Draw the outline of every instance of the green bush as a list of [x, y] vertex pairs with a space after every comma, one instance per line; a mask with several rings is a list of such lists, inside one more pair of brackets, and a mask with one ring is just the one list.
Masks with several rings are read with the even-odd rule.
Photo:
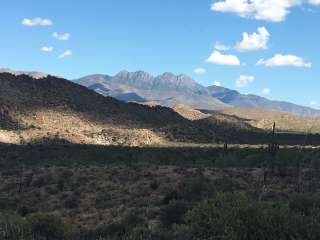
[[123, 224], [128, 228], [132, 228], [136, 227], [145, 223], [145, 220], [141, 217], [139, 215], [137, 211], [131, 211], [131, 212], [125, 215], [121, 222]]
[[104, 225], [100, 225], [96, 230], [96, 232], [93, 239], [111, 239], [113, 238], [118, 239], [123, 236], [127, 231], [127, 226], [123, 225], [125, 224], [117, 223], [112, 223], [114, 224]]
[[191, 211], [187, 213], [184, 229], [188, 233], [184, 233], [187, 237], [184, 239], [200, 239], [204, 240], [209, 239], [246, 240], [255, 239], [263, 240], [276, 239], [282, 240], [293, 239], [319, 239], [319, 219], [316, 215], [311, 218], [307, 218], [302, 215], [292, 213], [286, 206], [273, 206], [269, 204], [254, 202], [241, 194], [220, 194], [214, 199], [200, 204]]
[[64, 239], [65, 233], [65, 226], [64, 224], [59, 217], [53, 215], [41, 214], [35, 214], [31, 215], [27, 218], [29, 226], [29, 228], [32, 234], [32, 238], [36, 240], [40, 239], [53, 240], [59, 240]]
[[190, 177], [187, 177], [179, 184], [178, 189], [179, 189], [178, 194], [178, 199], [179, 199], [190, 202], [195, 202], [199, 201], [203, 199], [212, 197], [214, 195], [215, 191], [214, 187], [210, 180], [199, 174], [199, 175], [194, 176]]
[[95, 207], [98, 209], [103, 209], [107, 208], [111, 206], [111, 203], [110, 202], [112, 198], [110, 194], [107, 192], [98, 192], [96, 196], [95, 203]]
[[301, 214], [304, 215], [309, 216], [313, 214], [314, 212], [318, 212], [320, 209], [320, 200], [319, 196], [314, 196], [307, 194], [296, 194], [292, 196], [289, 202], [289, 206], [291, 210]]
[[138, 227], [133, 229], [120, 239], [123, 240], [171, 240], [176, 239], [172, 232], [167, 230], [168, 229], [164, 229], [157, 227], [153, 227], [151, 228], [147, 226], [140, 226]]
[[29, 234], [28, 230], [26, 226], [26, 223], [24, 219], [17, 215], [13, 215], [4, 213], [0, 213], [0, 239], [3, 240], [20, 240], [25, 238], [29, 236]]
[[170, 204], [164, 207], [161, 211], [160, 216], [160, 220], [163, 226], [169, 227], [173, 225], [174, 224], [180, 224], [184, 223], [184, 217], [188, 209], [188, 204], [182, 201], [173, 201], [175, 202], [170, 202]]

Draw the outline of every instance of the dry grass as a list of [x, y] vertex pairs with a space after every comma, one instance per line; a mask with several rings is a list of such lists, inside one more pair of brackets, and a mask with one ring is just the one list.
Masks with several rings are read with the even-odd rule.
[[246, 122], [252, 126], [263, 129], [272, 129], [273, 123], [276, 122], [277, 128], [284, 131], [299, 132], [305, 132], [320, 133], [320, 118], [303, 117], [279, 112], [257, 109], [246, 109], [234, 108], [225, 109], [222, 113], [229, 115], [238, 117], [243, 119], [244, 122]]

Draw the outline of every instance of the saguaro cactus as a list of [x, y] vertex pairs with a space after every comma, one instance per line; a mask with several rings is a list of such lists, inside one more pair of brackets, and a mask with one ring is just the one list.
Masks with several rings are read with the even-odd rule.
[[272, 129], [272, 133], [271, 140], [269, 146], [269, 151], [271, 156], [270, 161], [270, 166], [272, 174], [274, 173], [274, 161], [276, 154], [279, 149], [279, 146], [276, 140], [276, 122], [274, 122], [273, 125]]

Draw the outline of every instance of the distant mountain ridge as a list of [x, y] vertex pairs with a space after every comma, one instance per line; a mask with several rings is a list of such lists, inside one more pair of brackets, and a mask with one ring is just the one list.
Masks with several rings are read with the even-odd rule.
[[266, 98], [251, 94], [246, 95], [242, 94], [237, 91], [228, 89], [223, 87], [215, 86], [210, 86], [208, 88], [212, 96], [218, 99], [227, 104], [231, 105], [235, 107], [246, 108], [261, 109], [287, 113], [303, 116], [310, 117], [320, 117], [320, 110], [315, 109], [299, 105], [284, 101], [273, 101]]
[[229, 107], [228, 105], [211, 96], [209, 91], [204, 87], [188, 76], [182, 74], [177, 76], [171, 73], [165, 73], [155, 77], [145, 72], [141, 71], [131, 73], [126, 71], [122, 71], [113, 77], [106, 75], [92, 75], [73, 81], [77, 83], [106, 96], [111, 96], [128, 102], [132, 101], [137, 102], [147, 102], [152, 101], [164, 106], [172, 107], [180, 103], [188, 105], [198, 109], [204, 109], [217, 110]]
[[73, 81], [99, 93], [106, 96], [110, 96], [126, 102], [152, 102], [163, 106], [172, 107], [178, 104], [183, 104], [191, 106], [196, 109], [207, 110], [220, 110], [232, 107], [262, 109], [288, 113], [296, 115], [311, 117], [320, 117], [320, 110], [315, 109], [283, 101], [274, 101], [255, 95], [246, 95], [242, 94], [237, 91], [222, 87], [216, 86], [212, 86], [206, 87], [199, 84], [193, 79], [185, 74], [175, 75], [168, 72], [158, 76], [153, 76], [146, 72], [141, 71], [133, 72], [129, 72], [124, 70], [113, 76], [99, 74], [86, 76]]

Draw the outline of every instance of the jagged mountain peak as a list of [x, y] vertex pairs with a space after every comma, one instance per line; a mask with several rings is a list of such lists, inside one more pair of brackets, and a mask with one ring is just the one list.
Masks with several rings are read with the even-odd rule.
[[178, 77], [174, 74], [170, 72], [164, 72], [164, 73], [158, 76], [158, 78], [166, 78], [169, 79], [176, 78]]
[[153, 78], [153, 76], [147, 72], [141, 70], [133, 72], [130, 72], [126, 70], [123, 70], [121, 71], [113, 77], [119, 77], [117, 78], [124, 77], [128, 77], [133, 78], [131, 77], [147, 78]]

